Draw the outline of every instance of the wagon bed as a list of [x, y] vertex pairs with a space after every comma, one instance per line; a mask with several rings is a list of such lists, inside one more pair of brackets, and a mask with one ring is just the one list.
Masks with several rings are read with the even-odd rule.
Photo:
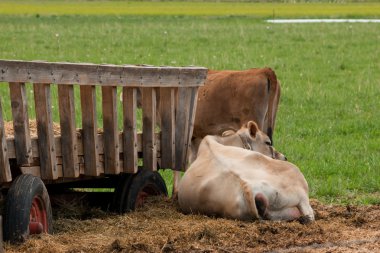
[[[12, 176], [9, 159], [16, 159], [24, 173], [31, 172], [40, 175], [43, 180], [55, 180], [61, 178], [76, 178], [80, 176], [98, 176], [102, 174], [136, 173], [138, 152], [142, 152], [144, 167], [151, 170], [157, 170], [157, 152], [161, 153], [161, 167], [180, 170], [184, 167], [188, 145], [192, 132], [198, 86], [203, 85], [208, 69], [196, 67], [157, 67], [124, 65], [126, 66], [65, 63], [54, 63], [29, 61], [14, 61], [0, 60], [0, 82], [9, 82], [11, 104], [14, 126], [14, 138], [8, 138], [4, 135], [2, 111], [0, 114], [0, 182], [11, 182]], [[28, 82], [33, 85], [38, 138], [30, 138], [26, 86]], [[51, 109], [51, 99], [50, 88], [53, 84], [58, 86], [58, 93], [61, 136], [54, 136]], [[81, 136], [77, 136], [74, 102], [74, 85], [80, 86], [82, 125]], [[96, 103], [95, 86], [102, 86], [103, 134], [97, 134]], [[117, 94], [115, 89], [119, 86], [123, 87], [123, 131], [119, 133], [117, 125]], [[142, 90], [143, 134], [137, 134], [136, 121], [137, 89]], [[156, 95], [160, 93], [161, 132], [160, 137], [155, 134], [156, 121]]]
[[[58, 63], [31, 61], [0, 60], [0, 85], [9, 85], [9, 94], [1, 94], [0, 101], [0, 187], [9, 188], [18, 175], [31, 174], [38, 177], [46, 184], [53, 184], [121, 174], [136, 174], [141, 163], [145, 170], [156, 171], [157, 167], [181, 170], [185, 168], [187, 153], [192, 134], [197, 98], [198, 87], [204, 84], [208, 69], [200, 67], [161, 67], [126, 65]], [[30, 135], [28, 110], [27, 85], [32, 85], [34, 96], [34, 104], [37, 126], [37, 138]], [[10, 99], [14, 131], [13, 136], [5, 135], [2, 99], [8, 95]], [[52, 85], [57, 85], [58, 94], [57, 99], [59, 114], [60, 135], [54, 135], [53, 128], [52, 99], [51, 90]], [[102, 133], [98, 133], [96, 87], [101, 91]], [[140, 91], [142, 108], [142, 133], [137, 133], [137, 101]], [[117, 110], [119, 101], [117, 94], [118, 86], [122, 91], [122, 131], [119, 131]], [[79, 93], [80, 99], [80, 120], [76, 115], [75, 100]], [[76, 127], [79, 119], [82, 126], [78, 134]], [[79, 92], [74, 91], [75, 86], [79, 86]], [[159, 122], [160, 131], [156, 131]], [[157, 93], [160, 97], [158, 105]], [[156, 116], [160, 115], [160, 121]]]

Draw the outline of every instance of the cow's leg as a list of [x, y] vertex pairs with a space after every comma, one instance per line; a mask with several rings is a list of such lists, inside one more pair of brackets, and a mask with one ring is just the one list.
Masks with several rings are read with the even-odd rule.
[[311, 206], [310, 205], [309, 200], [308, 198], [304, 198], [300, 203], [298, 206], [299, 211], [300, 209], [301, 214], [305, 219], [306, 217], [307, 222], [313, 221], [315, 220], [314, 213], [314, 212]]

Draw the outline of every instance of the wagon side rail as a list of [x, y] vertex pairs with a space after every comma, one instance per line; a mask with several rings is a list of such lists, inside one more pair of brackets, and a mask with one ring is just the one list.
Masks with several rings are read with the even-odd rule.
[[[161, 167], [179, 170], [185, 168], [187, 153], [191, 138], [194, 121], [198, 87], [204, 84], [208, 69], [197, 67], [159, 67], [124, 65], [107, 65], [0, 60], [0, 85], [8, 85], [11, 104], [14, 133], [14, 137], [10, 138], [5, 135], [2, 102], [0, 97], [0, 183], [13, 181], [10, 159], [14, 159], [22, 172], [38, 175], [44, 180], [52, 181], [61, 178], [77, 178], [81, 176], [99, 176], [103, 174], [136, 173], [138, 168], [138, 153], [143, 152], [143, 166], [152, 171], [157, 170], [157, 157], [160, 152]], [[28, 104], [26, 88], [28, 84], [33, 85], [36, 121], [37, 125], [37, 138], [31, 137], [29, 127]], [[53, 130], [51, 85], [58, 85], [58, 100], [61, 136], [55, 136]], [[103, 133], [98, 134], [95, 86], [101, 86], [103, 125]], [[80, 86], [80, 100], [82, 120], [81, 134], [77, 135], [75, 112], [75, 85]], [[143, 134], [137, 134], [137, 118], [136, 114], [138, 89], [142, 92]], [[120, 85], [122, 89], [123, 131], [118, 132], [117, 113], [117, 89]], [[156, 125], [157, 93], [160, 93], [160, 105], [161, 131], [159, 135], [155, 131]]]

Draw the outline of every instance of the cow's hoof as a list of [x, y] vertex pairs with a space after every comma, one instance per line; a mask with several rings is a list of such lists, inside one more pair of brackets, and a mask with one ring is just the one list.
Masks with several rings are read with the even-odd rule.
[[310, 223], [315, 220], [309, 215], [304, 215], [302, 216], [301, 216], [296, 220], [300, 223], [304, 225], [310, 224]]

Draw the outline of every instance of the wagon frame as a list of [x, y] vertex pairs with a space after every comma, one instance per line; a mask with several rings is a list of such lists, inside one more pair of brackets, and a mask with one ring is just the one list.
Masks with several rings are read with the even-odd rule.
[[[9, 85], [14, 132], [14, 137], [5, 136], [2, 103], [0, 96], [0, 184], [2, 188], [11, 188], [17, 176], [30, 174], [48, 184], [58, 185], [62, 183], [76, 182], [78, 185], [85, 184], [86, 179], [95, 179], [120, 174], [135, 175], [139, 170], [138, 158], [142, 158], [144, 171], [155, 172], [157, 167], [183, 170], [187, 161], [187, 152], [191, 139], [195, 115], [198, 87], [204, 84], [208, 69], [200, 67], [158, 67], [148, 66], [70, 63], [58, 63], [35, 61], [0, 60], [0, 85]], [[30, 136], [26, 85], [33, 85], [38, 138]], [[54, 136], [51, 102], [51, 85], [57, 85], [60, 125], [60, 136]], [[80, 86], [80, 96], [82, 128], [79, 135], [76, 127], [74, 86]], [[101, 86], [103, 127], [103, 132], [99, 134], [97, 125], [96, 86]], [[122, 88], [123, 131], [118, 131], [117, 96], [117, 86]], [[140, 90], [142, 95], [142, 134], [138, 134], [136, 125], [137, 95]], [[160, 133], [155, 131], [158, 121], [156, 113], [160, 114]], [[160, 97], [159, 104], [156, 103], [158, 92]], [[5, 214], [5, 226], [7, 226], [7, 214]], [[12, 239], [8, 236], [5, 228], [5, 238]]]

